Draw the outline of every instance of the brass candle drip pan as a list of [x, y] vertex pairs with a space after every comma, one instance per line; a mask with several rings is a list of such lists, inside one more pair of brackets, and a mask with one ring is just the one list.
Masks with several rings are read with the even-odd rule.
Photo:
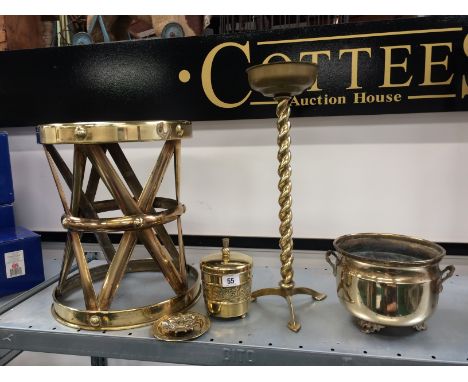
[[[181, 139], [191, 136], [191, 123], [186, 121], [137, 121], [133, 122], [107, 122], [52, 124], [38, 126], [38, 139], [43, 146], [65, 213], [62, 218], [62, 225], [69, 230], [58, 285], [54, 292], [53, 313], [57, 320], [69, 326], [93, 330], [115, 330], [146, 325], [163, 315], [180, 311], [195, 303], [200, 294], [200, 279], [196, 270], [186, 265], [181, 222], [181, 216], [185, 211], [185, 206], [180, 203], [180, 163]], [[173, 290], [176, 297], [152, 305], [123, 310], [112, 310], [111, 305], [121, 281], [126, 272], [161, 272]], [[119, 142], [138, 142], [163, 140], [165, 142], [145, 186], [140, 183], [120, 146]], [[107, 261], [108, 265], [89, 269], [81, 242], [82, 232], [94, 233]], [[175, 199], [156, 197], [164, 175], [172, 158], [174, 158], [175, 186]], [[77, 309], [64, 305], [63, 299], [71, 290], [81, 286], [86, 309]], [[71, 171], [56, 149], [55, 144], [74, 144], [73, 167]], [[142, 242], [151, 256], [147, 261], [129, 261], [138, 239]], [[163, 224], [176, 220], [178, 229], [178, 249], [173, 242]], [[98, 201], [94, 200], [101, 180], [114, 199]], [[124, 231], [117, 251], [112, 244], [108, 232]], [[97, 214], [120, 209], [124, 215], [120, 217], [102, 218]], [[67, 202], [58, 171], [71, 191], [71, 204]], [[74, 258], [79, 268], [78, 276], [68, 276]], [[85, 170], [88, 160], [91, 166], [86, 188], [83, 191]], [[104, 277], [101, 291], [97, 294], [92, 283]], [[115, 168], [107, 154], [112, 158]]]
[[280, 239], [281, 280], [278, 288], [265, 288], [252, 293], [253, 300], [260, 296], [273, 295], [281, 296], [286, 299], [290, 310], [290, 320], [288, 324], [289, 329], [297, 333], [302, 327], [296, 318], [291, 296], [298, 294], [308, 294], [315, 300], [320, 301], [326, 298], [326, 295], [305, 287], [296, 287], [293, 278], [293, 263], [292, 216], [291, 207], [292, 203], [291, 190], [292, 186], [291, 181], [290, 124], [289, 120], [291, 100], [293, 96], [298, 95], [311, 86], [316, 81], [317, 73], [317, 65], [303, 62], [282, 62], [257, 65], [247, 69], [249, 83], [252, 89], [261, 93], [265, 96], [274, 98], [278, 103], [276, 108], [278, 135], [277, 143], [279, 148], [277, 157], [279, 162], [278, 173], [280, 179], [278, 185], [280, 193], [279, 202], [280, 210], [279, 214], [280, 222]]

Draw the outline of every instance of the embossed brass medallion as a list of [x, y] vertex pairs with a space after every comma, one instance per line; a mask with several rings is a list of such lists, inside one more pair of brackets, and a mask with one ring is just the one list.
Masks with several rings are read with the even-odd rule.
[[157, 339], [170, 342], [191, 340], [201, 336], [210, 328], [210, 322], [208, 317], [196, 312], [186, 312], [180, 313], [166, 315], [157, 320], [153, 325], [153, 334]]

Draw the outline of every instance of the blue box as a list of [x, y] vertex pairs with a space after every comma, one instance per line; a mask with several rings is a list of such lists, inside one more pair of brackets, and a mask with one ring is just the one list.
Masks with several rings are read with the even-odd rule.
[[5, 205], [0, 205], [0, 230], [2, 230], [8, 228], [13, 228], [15, 227], [15, 223], [13, 210], [13, 206], [11, 204], [7, 204]]
[[5, 132], [0, 132], [0, 205], [13, 203], [14, 199], [13, 186], [11, 168], [9, 151], [8, 142], [8, 134]]
[[11, 294], [29, 289], [44, 281], [44, 272], [41, 247], [40, 236], [22, 227], [5, 229], [0, 230], [0, 296]]

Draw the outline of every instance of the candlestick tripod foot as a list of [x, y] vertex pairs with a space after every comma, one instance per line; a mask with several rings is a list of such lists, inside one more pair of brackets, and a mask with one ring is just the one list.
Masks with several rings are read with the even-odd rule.
[[266, 288], [258, 290], [253, 292], [251, 296], [252, 297], [251, 301], [255, 302], [258, 297], [267, 296], [272, 296], [270, 295], [279, 296], [285, 298], [288, 304], [290, 312], [290, 320], [288, 323], [288, 328], [293, 331], [297, 332], [301, 329], [301, 325], [296, 318], [294, 307], [291, 297], [295, 295], [301, 294], [305, 294], [311, 296], [313, 300], [317, 301], [321, 301], [328, 297], [324, 294], [309, 288], [301, 287], [295, 287], [290, 289], [286, 289], [279, 287], [275, 288]]

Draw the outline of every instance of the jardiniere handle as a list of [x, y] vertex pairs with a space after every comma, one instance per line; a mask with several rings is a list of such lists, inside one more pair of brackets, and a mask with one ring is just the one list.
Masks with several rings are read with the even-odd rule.
[[[328, 250], [325, 255], [326, 261], [329, 263], [333, 270], [333, 275], [336, 276], [337, 272], [337, 266], [339, 259], [335, 252], [332, 250]], [[334, 263], [331, 261], [330, 256], [334, 256], [336, 258], [336, 262]]]
[[441, 272], [441, 275], [439, 287], [439, 293], [441, 292], [443, 288], [442, 285], [444, 281], [453, 276], [453, 275], [455, 271], [455, 267], [452, 265], [448, 265], [448, 266], [444, 268]]

